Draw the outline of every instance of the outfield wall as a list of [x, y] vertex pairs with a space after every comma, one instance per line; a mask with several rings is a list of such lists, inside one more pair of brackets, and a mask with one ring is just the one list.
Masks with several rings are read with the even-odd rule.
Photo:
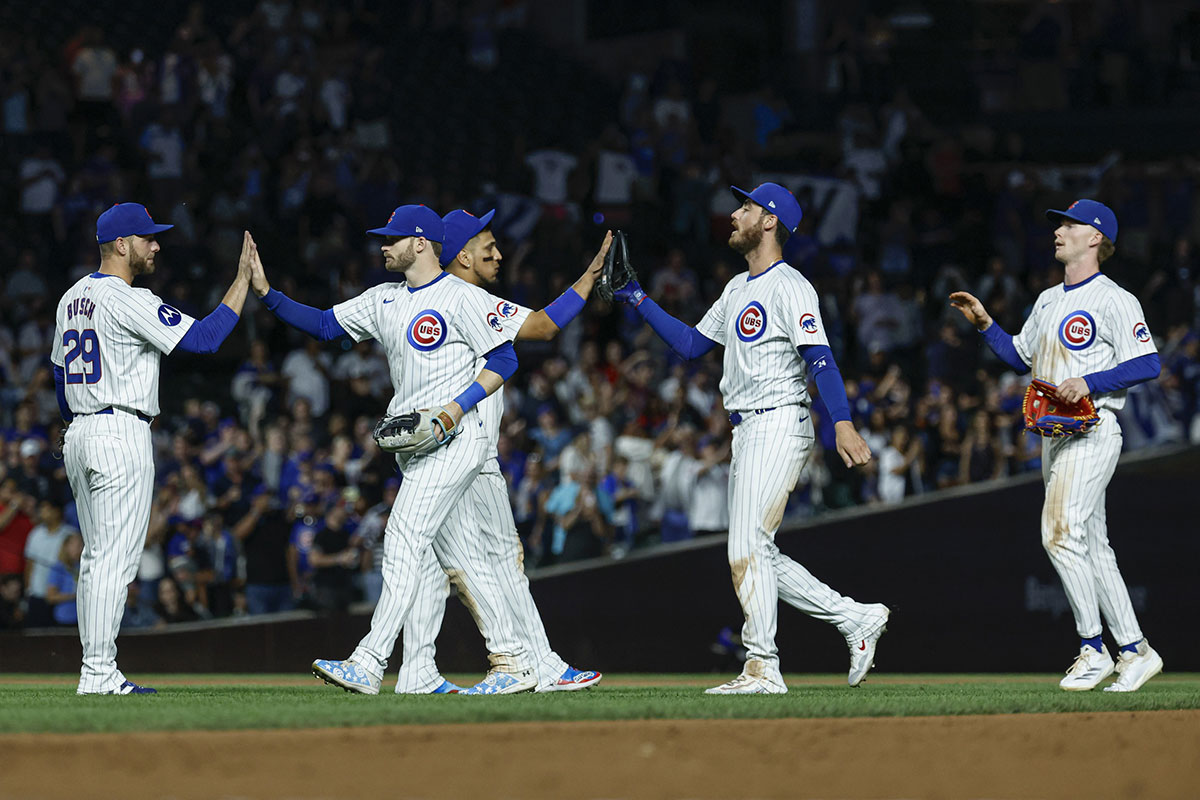
[[[892, 623], [879, 651], [878, 669], [890, 672], [1055, 671], [1068, 667], [1077, 644], [1069, 607], [1040, 542], [1041, 483], [1035, 475], [986, 486], [966, 487], [883, 511], [849, 509], [778, 534], [779, 547], [832, 586], [861, 600], [887, 602], [893, 609]], [[722, 536], [637, 552], [623, 561], [570, 565], [538, 572], [532, 586], [552, 643], [565, 658], [579, 667], [619, 671], [730, 671], [736, 657], [716, 644], [722, 628], [740, 629], [741, 613], [733, 594]], [[1145, 631], [1171, 671], [1200, 670], [1200, 642], [1192, 631], [1200, 616], [1198, 510], [1200, 506], [1200, 447], [1124, 459], [1109, 490], [1108, 519], [1111, 538]], [[368, 627], [368, 614], [322, 619], [299, 611], [264, 623], [261, 618], [177, 626], [168, 632], [124, 634], [119, 643], [122, 668], [129, 672], [303, 672], [314, 657], [344, 657]], [[778, 642], [784, 671], [833, 672], [846, 669], [846, 650], [836, 631], [784, 605], [780, 614]], [[0, 673], [77, 670], [80, 646], [74, 634], [0, 634]], [[452, 599], [439, 644], [439, 662], [444, 672], [480, 672], [485, 654], [468, 613]]]

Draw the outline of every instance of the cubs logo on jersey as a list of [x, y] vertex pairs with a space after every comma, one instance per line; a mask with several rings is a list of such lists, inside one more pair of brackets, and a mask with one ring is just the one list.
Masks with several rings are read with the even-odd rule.
[[1084, 349], [1093, 343], [1096, 337], [1096, 327], [1094, 319], [1087, 311], [1077, 310], [1067, 315], [1059, 326], [1059, 339], [1068, 349], [1076, 351]]
[[760, 338], [766, 330], [767, 318], [765, 310], [761, 304], [756, 301], [751, 301], [739, 314], [736, 321], [736, 331], [739, 338], [745, 342], [751, 342]]
[[488, 325], [497, 332], [503, 332], [503, 323], [497, 313], [489, 313], [486, 318]]
[[407, 337], [410, 344], [418, 350], [427, 352], [436, 349], [447, 339], [447, 326], [444, 319], [440, 313], [433, 309], [427, 309], [418, 313], [413, 319], [408, 328]]
[[[505, 319], [513, 317], [518, 311], [518, 306], [512, 303], [506, 301], [502, 301], [496, 305], [496, 313], [500, 318]], [[500, 330], [500, 328], [495, 329]]]
[[173, 327], [179, 324], [182, 319], [182, 315], [178, 310], [167, 304], [163, 304], [159, 306], [157, 313], [160, 321], [165, 325], [169, 327]]
[[1151, 335], [1145, 322], [1138, 322], [1133, 329], [1134, 338], [1139, 342], [1144, 344], [1150, 342]]
[[803, 331], [808, 334], [815, 334], [818, 330], [818, 325], [815, 316], [811, 313], [804, 313], [800, 319], [800, 326]]

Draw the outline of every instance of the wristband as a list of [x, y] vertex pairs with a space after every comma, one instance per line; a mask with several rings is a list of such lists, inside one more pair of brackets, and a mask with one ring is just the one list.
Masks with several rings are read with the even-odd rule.
[[464, 414], [488, 396], [486, 391], [478, 381], [475, 381], [457, 397], [454, 400], [461, 408]]
[[546, 307], [544, 311], [553, 323], [561, 330], [575, 318], [584, 307], [586, 301], [571, 287]]

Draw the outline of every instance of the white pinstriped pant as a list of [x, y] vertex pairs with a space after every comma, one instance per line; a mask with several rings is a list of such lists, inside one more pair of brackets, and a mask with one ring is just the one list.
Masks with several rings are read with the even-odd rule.
[[732, 461], [729, 487], [730, 503], [730, 527], [727, 550], [734, 584], [745, 617], [742, 638], [750, 659], [777, 663], [776, 631], [779, 599], [811, 616], [835, 625], [843, 635], [852, 635], [875, 618], [866, 606], [842, 595], [817, 579], [804, 567], [781, 553], [774, 542], [788, 499], [812, 450], [814, 439], [813, 425], [806, 408], [794, 404], [763, 413], [745, 415], [742, 423], [733, 429]]
[[116, 666], [116, 641], [127, 598], [127, 585], [134, 580], [147, 534], [153, 490], [154, 468], [150, 426], [135, 415], [115, 410], [113, 414], [77, 416], [67, 430], [63, 453], [65, 468], [76, 503], [84, 547], [81, 558], [76, 600], [83, 658], [78, 693], [107, 693], [120, 687], [126, 678]]
[[1105, 494], [1121, 452], [1122, 434], [1114, 413], [1102, 409], [1100, 424], [1086, 435], [1043, 440], [1042, 470], [1045, 489], [1045, 499], [1041, 521], [1042, 543], [1059, 575], [1074, 614], [1080, 638], [1091, 638], [1102, 634], [1101, 612], [1119, 646], [1142, 640], [1142, 633], [1107, 535]]
[[495, 570], [500, 593], [497, 600], [513, 623], [517, 637], [530, 658], [536, 662], [540, 684], [556, 681], [567, 668], [566, 662], [552, 650], [523, 569], [524, 555], [508, 499], [508, 488], [496, 459], [491, 458], [469, 488], [466, 501], [476, 509], [479, 529], [454, 538], [468, 540], [452, 552], [439, 551], [435, 557], [427, 557], [422, 565], [417, 600], [404, 628], [404, 657], [395, 691], [402, 693], [432, 692], [443, 680], [435, 664], [435, 639], [441, 627], [449, 590], [448, 573], [452, 575], [468, 610], [472, 612], [489, 648], [491, 666], [506, 668], [476, 610], [480, 599], [477, 591], [466, 590], [458, 577], [465, 567], [458, 559], [465, 557], [478, 559]]
[[430, 564], [436, 570], [438, 557], [443, 557], [462, 568], [456, 577], [464, 588], [464, 598], [495, 653], [494, 657], [511, 671], [527, 665], [528, 657], [500, 603], [497, 572], [484, 556], [477, 535], [480, 525], [467, 491], [483, 464], [487, 440], [463, 435], [447, 446], [400, 464], [404, 476], [384, 533], [383, 589], [372, 618], [371, 628], [350, 657], [378, 676], [384, 675], [398, 635], [410, 616], [422, 584], [421, 574], [431, 575]]

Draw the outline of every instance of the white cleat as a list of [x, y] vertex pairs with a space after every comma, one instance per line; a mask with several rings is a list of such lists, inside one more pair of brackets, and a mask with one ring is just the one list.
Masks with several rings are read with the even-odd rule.
[[746, 662], [743, 672], [736, 678], [719, 686], [705, 690], [705, 694], [718, 695], [767, 694], [786, 694], [788, 690], [776, 665], [771, 665], [759, 660], [751, 660]]
[[1099, 652], [1090, 645], [1083, 645], [1078, 655], [1070, 668], [1066, 671], [1066, 675], [1060, 682], [1060, 688], [1069, 691], [1088, 691], [1094, 688], [1114, 672], [1114, 662], [1103, 646]]
[[846, 638], [850, 656], [850, 667], [848, 675], [848, 685], [855, 688], [862, 683], [870, 669], [874, 667], [874, 658], [878, 641], [887, 628], [890, 611], [884, 604], [875, 604], [870, 607], [878, 611], [877, 617], [870, 623]]
[[1163, 671], [1163, 661], [1160, 655], [1148, 645], [1147, 640], [1143, 639], [1138, 643], [1136, 652], [1120, 651], [1115, 669], [1120, 675], [1112, 685], [1105, 687], [1104, 692], [1135, 692], [1151, 678]]

